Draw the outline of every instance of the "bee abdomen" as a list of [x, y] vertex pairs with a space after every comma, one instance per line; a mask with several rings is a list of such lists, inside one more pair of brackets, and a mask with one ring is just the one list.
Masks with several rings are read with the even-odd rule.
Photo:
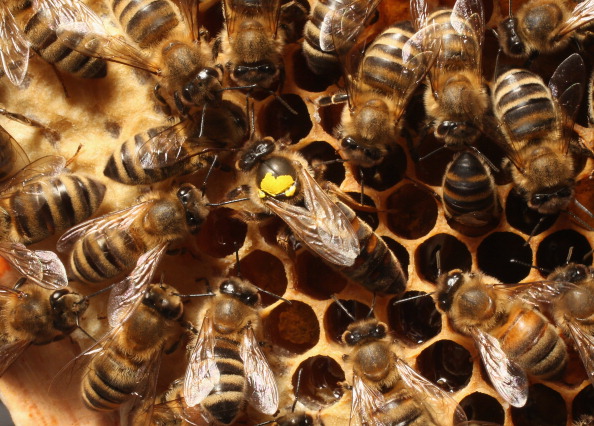
[[217, 343], [215, 346], [215, 360], [220, 373], [220, 380], [207, 397], [202, 401], [202, 405], [213, 419], [223, 424], [231, 424], [239, 414], [245, 403], [245, 394], [246, 384], [245, 373], [239, 351], [239, 342], [229, 339], [217, 338]]
[[410, 397], [409, 392], [405, 391], [400, 391], [394, 398], [391, 394], [388, 398], [390, 400], [385, 408], [386, 414], [380, 417], [382, 424], [404, 426], [434, 426], [436, 424], [423, 408], [414, 399]]
[[12, 138], [6, 130], [0, 126], [0, 181], [4, 180], [12, 173], [16, 159], [16, 155], [12, 142]]
[[[47, 11], [42, 10], [34, 14], [25, 26], [24, 31], [31, 43], [33, 48], [44, 60], [55, 65], [62, 70], [83, 78], [104, 78], [107, 72], [107, 64], [104, 60], [87, 56], [72, 49], [64, 43], [63, 38], [67, 36], [72, 39], [72, 33], [65, 33], [59, 37], [54, 30], [49, 27], [48, 22]], [[78, 44], [86, 43], [85, 35], [80, 34]]]
[[60, 176], [43, 179], [30, 183], [13, 195], [10, 200], [10, 206], [13, 212], [14, 226], [23, 244], [31, 244], [42, 240], [52, 235], [56, 232], [65, 230], [83, 221], [92, 215], [99, 206], [105, 193], [105, 185], [93, 179], [73, 174], [65, 174]]
[[440, 55], [447, 64], [447, 70], [467, 70], [469, 65], [475, 61], [478, 54], [480, 54], [479, 41], [475, 36], [474, 32], [470, 24], [463, 20], [458, 20], [459, 28], [455, 29], [451, 24], [451, 16], [452, 10], [444, 9], [431, 14], [427, 22], [435, 24], [435, 31], [441, 40]]
[[467, 152], [463, 152], [456, 157], [449, 165], [444, 176], [443, 185], [443, 200], [446, 213], [450, 216], [457, 216], [475, 212], [482, 212], [496, 209], [497, 205], [494, 182], [492, 177], [479, 159], [471, 153]]
[[114, 14], [119, 21], [126, 32], [142, 49], [156, 44], [164, 40], [175, 27], [179, 24], [179, 20], [171, 3], [167, 0], [113, 0], [112, 7]]
[[542, 378], [552, 378], [558, 376], [564, 369], [568, 358], [567, 349], [565, 344], [553, 326], [541, 315], [534, 311], [521, 309], [511, 315], [500, 338], [504, 351], [530, 374]]
[[547, 87], [543, 83], [541, 78], [529, 71], [514, 69], [503, 74], [497, 79], [493, 93], [495, 113], [511, 134], [513, 138], [520, 140], [532, 140], [541, 138], [556, 130], [557, 123], [554, 105]]
[[70, 257], [70, 263], [71, 269], [76, 278], [84, 282], [92, 283], [103, 281], [116, 276], [132, 268], [135, 264], [139, 256], [145, 249], [131, 237], [129, 233], [111, 229], [96, 235], [91, 238], [84, 238], [76, 243]]

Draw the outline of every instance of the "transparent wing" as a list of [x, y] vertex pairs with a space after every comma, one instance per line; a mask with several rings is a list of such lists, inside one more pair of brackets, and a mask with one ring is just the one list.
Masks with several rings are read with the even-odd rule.
[[569, 333], [578, 352], [585, 369], [588, 375], [590, 382], [594, 384], [594, 336], [588, 334], [584, 328], [583, 328], [573, 320], [568, 320], [567, 325]]
[[204, 317], [200, 332], [195, 345], [190, 354], [184, 382], [184, 396], [186, 405], [191, 408], [200, 403], [220, 381], [220, 373], [216, 363], [214, 350], [215, 344], [215, 338], [213, 328], [212, 319], [208, 315]]
[[27, 348], [31, 343], [31, 341], [25, 340], [19, 340], [11, 342], [0, 342], [0, 375], [1, 377], [12, 364]]
[[253, 1], [239, 0], [223, 0], [225, 23], [229, 39], [233, 40], [242, 23], [246, 20], [256, 19], [261, 21], [270, 36], [276, 38], [278, 23], [280, 16], [280, 0], [257, 0]]
[[248, 327], [243, 334], [240, 350], [240, 356], [243, 361], [248, 387], [247, 399], [252, 407], [265, 414], [273, 415], [278, 410], [279, 396], [276, 380], [268, 362], [261, 349], [252, 329]]
[[452, 26], [459, 34], [463, 36], [463, 41], [468, 49], [474, 48], [474, 52], [471, 55], [472, 62], [469, 66], [474, 70], [478, 77], [482, 77], [482, 48], [484, 41], [484, 33], [485, 29], [483, 4], [481, 0], [457, 0], [453, 8], [450, 20]]
[[140, 256], [135, 267], [127, 278], [114, 285], [110, 293], [107, 306], [107, 313], [110, 326], [114, 327], [123, 322], [133, 313], [141, 302], [148, 286], [151, 281], [160, 262], [168, 246], [168, 243], [162, 243]]
[[454, 415], [454, 425], [468, 420], [464, 411], [452, 397], [445, 391], [429, 381], [418, 373], [401, 359], [397, 358], [395, 365], [401, 378], [406, 384], [408, 389], [416, 394], [421, 401], [425, 401], [425, 406], [434, 414], [434, 418], [441, 419], [448, 415], [447, 420], [443, 422], [444, 425], [450, 424], [452, 412]]
[[571, 13], [570, 17], [560, 26], [556, 30], [556, 38], [561, 38], [571, 32], [591, 23], [594, 18], [594, 0], [586, 0], [577, 4]]
[[528, 388], [529, 384], [526, 374], [523, 369], [510, 359], [502, 349], [499, 341], [494, 337], [476, 328], [473, 328], [472, 335], [478, 348], [483, 364], [496, 391], [511, 405], [515, 407], [523, 407], [526, 403], [528, 395]]
[[14, 85], [19, 86], [23, 81], [26, 75], [28, 67], [30, 52], [30, 44], [23, 34], [14, 17], [7, 6], [1, 4], [0, 9], [0, 58], [4, 71], [9, 79]]
[[513, 297], [519, 297], [525, 302], [538, 308], [549, 307], [554, 300], [570, 289], [579, 287], [576, 284], [564, 281], [543, 280], [543, 281], [528, 282], [515, 284], [496, 284], [497, 290], [508, 293]]
[[61, 156], [55, 156], [51, 155], [42, 157], [30, 163], [18, 171], [5, 181], [0, 187], [0, 197], [3, 198], [8, 196], [18, 190], [23, 190], [26, 185], [33, 180], [48, 176], [53, 176], [61, 172], [64, 168], [66, 164], [65, 158]]
[[314, 252], [327, 261], [340, 266], [352, 266], [360, 253], [359, 241], [356, 234], [344, 212], [334, 203], [313, 178], [304, 168], [298, 165], [300, 170], [299, 174], [304, 195], [305, 208], [282, 202], [270, 197], [263, 202], [276, 214], [285, 221], [295, 234], [299, 238]]
[[345, 51], [349, 50], [349, 48], [357, 39], [375, 11], [381, 0], [369, 0], [363, 1], [343, 0], [328, 3], [328, 10], [319, 26], [319, 44], [321, 49], [326, 52]]
[[30, 250], [23, 245], [18, 243], [10, 243], [2, 242], [0, 245], [0, 255], [19, 273], [43, 288], [54, 290], [66, 287], [68, 285], [68, 281], [65, 268], [61, 261], [55, 253], [50, 251], [34, 250]]
[[351, 424], [355, 425], [384, 426], [376, 416], [386, 404], [384, 397], [378, 390], [366, 384], [357, 374], [353, 374], [352, 402], [351, 409]]
[[429, 6], [426, 0], [410, 0], [410, 10], [412, 21], [416, 31], [418, 31], [423, 28], [427, 26], [427, 22], [429, 13]]
[[200, 42], [199, 32], [200, 34], [200, 24], [198, 11], [200, 2], [199, 0], [174, 0], [174, 1], [180, 10], [188, 27], [191, 36], [191, 40], [195, 42]]
[[10, 149], [12, 150], [15, 161], [12, 166], [12, 170], [19, 170], [26, 166], [30, 161], [25, 151], [20, 145], [5, 129], [0, 126], [0, 136], [4, 141], [8, 140], [10, 145]]
[[93, 233], [100, 232], [104, 229], [113, 228], [119, 228], [124, 229], [130, 227], [137, 218], [143, 215], [153, 202], [151, 199], [137, 204], [133, 206], [92, 219], [83, 222], [69, 230], [61, 236], [57, 243], [57, 250], [61, 252], [67, 251], [77, 240], [88, 234]]

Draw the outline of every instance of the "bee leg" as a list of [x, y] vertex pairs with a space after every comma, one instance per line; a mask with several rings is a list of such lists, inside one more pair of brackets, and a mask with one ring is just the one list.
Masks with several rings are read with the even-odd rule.
[[60, 73], [57, 68], [54, 64], [50, 64], [50, 65], [53, 70], [55, 74], [57, 79], [62, 87], [63, 90], [66, 98], [70, 98], [70, 96], [67, 89], [64, 81], [61, 74]]
[[538, 51], [534, 51], [530, 53], [530, 55], [524, 64], [523, 67], [527, 69], [531, 69], [530, 68], [535, 59], [539, 56], [539, 52]]
[[162, 110], [166, 115], [172, 115], [171, 109], [164, 98], [161, 94], [161, 86], [160, 84], [156, 84], [153, 90], [154, 95]]
[[37, 128], [41, 131], [45, 138], [49, 140], [52, 145], [61, 140], [61, 135], [55, 130], [49, 128], [37, 121], [18, 113], [13, 113], [8, 111], [3, 108], [0, 108], [0, 114], [14, 121]]
[[416, 147], [414, 143], [414, 139], [409, 129], [407, 128], [402, 128], [401, 132], [401, 136], [405, 139], [409, 150], [410, 155], [413, 161], [416, 163], [419, 161], [420, 156]]

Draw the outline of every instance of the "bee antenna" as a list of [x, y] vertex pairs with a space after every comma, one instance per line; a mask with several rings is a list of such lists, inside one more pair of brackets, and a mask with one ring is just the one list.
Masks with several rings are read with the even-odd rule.
[[429, 292], [431, 293], [426, 293], [418, 295], [408, 297], [404, 299], [397, 300], [392, 303], [392, 306], [402, 303], [404, 303], [412, 300], [421, 298], [429, 296], [431, 296], [436, 293], [434, 292]]
[[527, 247], [529, 244], [531, 240], [536, 234], [538, 229], [539, 229], [546, 218], [548, 216], [541, 216], [541, 217], [537, 223], [532, 230], [528, 238], [524, 244], [523, 247]]
[[294, 413], [298, 399], [300, 389], [302, 372], [303, 372], [303, 367], [300, 367], [297, 373], [297, 381], [295, 390], [294, 395], [295, 393], [295, 399], [293, 403], [291, 408], [291, 412]]
[[573, 253], [574, 247], [575, 246], [571, 246], [568, 251], [568, 253], [565, 264], [567, 265], [569, 264]]
[[518, 264], [529, 267], [533, 269], [535, 269], [547, 275], [551, 273], [552, 271], [548, 269], [540, 267], [536, 265], [533, 265], [518, 259], [513, 258], [509, 260], [512, 263]]
[[233, 203], [247, 201], [251, 199], [248, 197], [243, 197], [245, 198], [240, 198], [238, 199], [225, 201], [218, 203], [206, 203], [205, 206], [210, 207], [215, 207], [222, 206]]
[[283, 297], [271, 292], [264, 289], [252, 283], [252, 285], [260, 292], [269, 295], [278, 299], [281, 300], [289, 305], [292, 305], [292, 302], [290, 300], [283, 298]]
[[340, 308], [354, 321], [357, 321], [355, 317], [350, 313], [339, 299], [338, 300], [335, 294], [332, 294], [331, 297]]
[[[594, 254], [594, 249], [592, 249], [586, 253], [582, 258], [581, 262], [583, 263], [581, 264], [586, 264], [587, 258], [592, 256], [593, 252]], [[590, 260], [590, 263], [592, 263], [592, 260]]]
[[494, 171], [492, 172], [498, 173], [500, 170], [475, 146], [467, 143], [466, 146], [476, 153], [478, 157], [479, 157]]
[[207, 183], [210, 177], [212, 172], [215, 167], [218, 160], [218, 154], [215, 154], [214, 158], [209, 168], [201, 186], [201, 191], [203, 196], [205, 195], [206, 191]]
[[238, 244], [236, 240], [234, 243], [235, 247], [235, 248], [236, 268], [238, 277], [242, 278], [240, 267], [239, 250]]
[[265, 425], [270, 424], [276, 421], [277, 420], [270, 420], [262, 423], [260, 423], [254, 426], [261, 426]]
[[435, 256], [436, 254], [437, 277], [438, 276], [439, 278], [442, 274], [441, 261], [441, 250], [437, 250]]
[[84, 334], [96, 343], [97, 343], [97, 340], [84, 329], [80, 324], [80, 318], [77, 313], [76, 318], [76, 327], [81, 330], [81, 331]]
[[114, 287], [115, 283], [106, 287], [91, 294], [87, 296], [84, 297], [87, 299], [89, 299], [99, 295], [110, 290], [111, 290], [112, 287]]
[[509, 0], [508, 5], [508, 9], [509, 17], [512, 18], [513, 18], [512, 11], [512, 0]]
[[14, 290], [18, 290], [27, 280], [27, 277], [20, 277], [16, 282], [13, 287]]
[[203, 107], [201, 112], [200, 127], [199, 135], [198, 136], [199, 138], [203, 136], [204, 127], [205, 119], [205, 115], [208, 103], [205, 103]]
[[376, 300], [376, 292], [374, 291], [373, 293], [371, 306], [368, 313], [367, 318], [370, 318], [372, 314], [374, 311]]
[[437, 153], [443, 150], [447, 149], [445, 145], [442, 145], [429, 153], [418, 159], [419, 162], [423, 161]]
[[[590, 218], [594, 219], [594, 214], [587, 208], [582, 204], [575, 198], [573, 200], [575, 205], [581, 210], [587, 214]], [[566, 212], [575, 219], [579, 221], [586, 229], [590, 231], [594, 231], [594, 229], [579, 218], [576, 215], [569, 211]]]

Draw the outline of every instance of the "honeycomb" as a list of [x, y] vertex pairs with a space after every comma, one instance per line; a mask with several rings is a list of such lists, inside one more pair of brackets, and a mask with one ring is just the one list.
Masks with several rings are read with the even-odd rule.
[[[279, 247], [275, 238], [282, 224], [276, 217], [264, 222], [244, 222], [235, 215], [241, 204], [213, 209], [199, 234], [166, 258], [159, 270], [166, 282], [187, 293], [205, 290], [198, 280], [236, 273], [235, 250], [239, 246], [240, 273], [262, 288], [292, 301], [291, 305], [264, 294], [262, 314], [267, 353], [279, 383], [281, 414], [288, 412], [293, 401], [298, 369], [302, 369], [298, 408], [308, 410], [329, 426], [349, 424], [351, 394], [342, 384], [351, 380], [350, 366], [342, 360], [347, 351], [339, 341], [350, 320], [331, 298], [334, 293], [357, 319], [367, 316], [373, 296], [365, 289], [339, 275], [312, 254], [302, 250], [293, 257]], [[541, 272], [509, 260], [516, 259], [550, 269], [565, 262], [569, 247], [573, 247], [572, 260], [579, 261], [592, 249], [591, 234], [575, 224], [566, 214], [544, 219], [534, 237], [526, 244], [530, 233], [540, 218], [513, 193], [508, 175], [496, 172], [497, 190], [505, 208], [499, 225], [473, 237], [449, 224], [433, 191], [439, 192], [442, 174], [454, 153], [444, 150], [419, 163], [413, 161], [403, 139], [377, 171], [365, 174], [365, 204], [377, 207], [377, 211], [360, 213], [395, 253], [410, 277], [405, 297], [434, 292], [437, 275], [436, 252], [440, 252], [442, 269], [480, 270], [504, 282], [542, 280]], [[49, 141], [34, 129], [0, 117], [0, 122], [25, 148], [31, 159], [56, 152], [70, 158], [81, 144], [83, 148], [70, 166], [73, 172], [91, 174], [109, 187], [98, 215], [126, 207], [147, 188], [121, 185], [103, 177], [103, 167], [114, 148], [143, 130], [168, 124], [168, 118], [155, 108], [151, 97], [152, 79], [125, 66], [109, 64], [108, 78], [86, 82], [62, 73], [58, 76], [48, 64], [33, 56], [24, 86], [20, 91], [3, 79], [0, 89], [0, 99], [7, 110], [28, 115], [60, 131], [61, 141]], [[566, 425], [584, 415], [594, 415], [594, 392], [575, 353], [562, 380], [551, 382], [532, 381], [528, 403], [522, 408], [510, 408], [489, 384], [472, 340], [454, 333], [429, 296], [393, 306], [394, 297], [382, 296], [375, 301], [375, 315], [389, 325], [400, 356], [431, 381], [451, 393], [471, 419], [510, 425]], [[17, 425], [118, 425], [117, 413], [95, 413], [86, 409], [78, 397], [78, 386], [55, 374], [89, 342], [77, 330], [70, 338], [44, 346], [30, 347], [0, 380], [0, 395]], [[339, 145], [332, 132], [339, 123], [342, 105], [318, 110], [312, 100], [339, 90], [334, 76], [326, 80], [312, 74], [306, 67], [299, 43], [288, 44], [284, 50], [286, 80], [281, 97], [299, 113], [295, 117], [272, 96], [256, 104], [257, 132], [279, 138], [288, 135], [293, 148], [310, 160], [326, 161], [338, 158]], [[360, 173], [349, 163], [327, 164], [324, 177], [358, 199], [360, 191]], [[237, 173], [218, 168], [208, 182], [207, 195], [211, 201], [221, 200], [237, 183]], [[105, 297], [94, 298], [83, 320], [84, 329], [96, 337], [106, 330]], [[160, 392], [184, 372], [184, 350], [179, 350], [163, 358], [158, 387]], [[408, 18], [408, 2], [386, 0], [381, 5], [377, 26]], [[580, 174], [576, 197], [587, 207], [594, 210], [590, 159]], [[203, 22], [214, 35], [223, 25], [220, 4], [214, 1], [201, 4]], [[485, 44], [485, 76], [493, 75], [496, 41], [488, 32]], [[203, 300], [191, 299], [186, 305], [186, 319], [199, 326]], [[497, 164], [503, 155], [485, 136], [478, 141], [478, 148]], [[532, 67], [548, 79], [559, 59], [537, 58]], [[116, 26], [107, 1], [86, 2], [110, 25]], [[417, 141], [420, 156], [440, 146], [431, 135]], [[249, 408], [237, 423], [251, 425], [268, 419]], [[507, 6], [486, 4], [487, 18], [496, 23]], [[89, 294], [102, 286], [85, 286], [75, 282], [71, 285], [82, 294]], [[200, 185], [204, 177], [201, 173], [182, 179]], [[34, 247], [54, 248], [57, 236]], [[47, 392], [53, 380], [59, 389], [60, 396]], [[412, 103], [408, 114], [420, 114]], [[166, 188], [170, 183], [153, 185], [153, 189]]]

